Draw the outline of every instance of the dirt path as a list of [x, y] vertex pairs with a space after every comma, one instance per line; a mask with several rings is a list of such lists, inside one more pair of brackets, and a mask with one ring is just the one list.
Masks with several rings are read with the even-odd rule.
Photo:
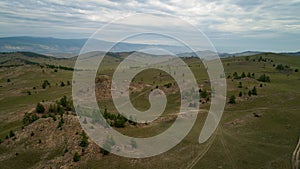
[[292, 169], [299, 169], [300, 165], [299, 167], [299, 161], [300, 163], [299, 159], [300, 161], [299, 157], [300, 151], [300, 137], [299, 140], [295, 150], [293, 153], [292, 160]]

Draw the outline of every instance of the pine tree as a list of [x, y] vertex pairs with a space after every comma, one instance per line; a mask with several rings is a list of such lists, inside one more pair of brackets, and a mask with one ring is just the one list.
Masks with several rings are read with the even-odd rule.
[[257, 95], [257, 91], [255, 86], [254, 86], [251, 92], [252, 95]]
[[236, 102], [235, 100], [236, 98], [233, 94], [230, 98], [228, 103], [233, 104], [237, 103]]

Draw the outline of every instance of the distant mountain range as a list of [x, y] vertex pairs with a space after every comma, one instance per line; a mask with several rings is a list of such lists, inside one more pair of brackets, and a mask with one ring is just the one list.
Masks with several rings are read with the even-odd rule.
[[[5, 37], [0, 39], [0, 51], [3, 52], [27, 51], [45, 54], [50, 54], [56, 56], [64, 55], [64, 56], [69, 56], [72, 54], [78, 54], [85, 43], [86, 43], [87, 39], [60, 39], [48, 37]], [[172, 52], [176, 54], [188, 51], [186, 47], [167, 45], [159, 45], [137, 44], [120, 42], [113, 47], [110, 52], [123, 52], [138, 51], [143, 49], [158, 48], [164, 49]], [[97, 45], [97, 50], [102, 51], [115, 44], [112, 42], [104, 41], [100, 40], [92, 39], [92, 43]], [[65, 54], [70, 54], [66, 55]]]
[[[23, 36], [21, 37], [6, 37], [0, 38], [0, 52], [6, 52], [27, 51], [39, 53], [44, 54], [49, 54], [56, 57], [70, 57], [74, 56], [78, 54], [85, 43], [86, 43], [87, 39], [62, 39], [47, 37], [33, 37]], [[184, 57], [194, 56], [196, 53], [190, 53], [188, 48], [182, 46], [162, 45], [138, 44], [120, 42], [111, 49], [111, 52], [127, 52], [143, 50], [143, 49], [158, 48], [166, 50]], [[243, 56], [260, 54], [265, 52], [255, 51], [247, 51], [245, 52], [228, 54], [230, 53], [217, 53], [220, 57]], [[93, 39], [93, 43], [97, 44], [97, 50], [102, 51], [115, 43], [107, 41]], [[196, 55], [215, 55], [215, 52], [205, 50], [207, 51], [198, 51]], [[281, 54], [295, 56], [300, 56], [300, 52], [294, 52], [289, 53], [279, 53]]]

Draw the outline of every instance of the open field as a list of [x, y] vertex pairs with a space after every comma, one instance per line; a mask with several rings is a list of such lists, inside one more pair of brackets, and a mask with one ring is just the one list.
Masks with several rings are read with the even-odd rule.
[[[33, 110], [38, 102], [53, 102], [65, 95], [71, 99], [72, 70], [67, 69], [73, 67], [75, 59], [58, 59], [23, 53], [12, 53], [8, 54], [0, 54], [0, 138], [2, 142], [0, 146], [0, 166], [4, 168], [41, 168], [43, 164], [50, 166], [56, 163], [71, 168], [198, 168], [222, 168], [251, 169], [255, 168], [268, 169], [284, 169], [291, 168], [291, 163], [293, 152], [297, 144], [300, 133], [300, 89], [300, 73], [294, 70], [300, 68], [300, 57], [287, 56], [269, 53], [243, 57], [222, 58], [227, 80], [227, 98], [234, 95], [236, 99], [236, 104], [227, 104], [219, 127], [209, 141], [203, 144], [198, 144], [198, 137], [210, 105], [209, 101], [202, 100], [200, 107], [201, 111], [194, 127], [183, 141], [171, 150], [158, 156], [144, 159], [130, 159], [116, 156], [111, 154], [103, 157], [100, 153], [100, 148], [90, 142], [87, 148], [79, 148], [80, 137], [77, 132], [81, 133], [80, 126], [73, 115], [64, 115], [64, 119], [69, 119], [71, 123], [66, 123], [60, 130], [56, 127], [61, 117], [57, 114], [58, 121], [51, 121], [51, 118], [40, 119], [22, 129], [22, 120], [25, 113]], [[116, 128], [122, 133], [130, 136], [145, 137], [160, 133], [169, 127], [174, 122], [174, 114], [178, 113], [180, 95], [177, 86], [172, 78], [164, 72], [151, 69], [139, 73], [132, 82], [131, 100], [133, 105], [140, 110], [145, 110], [149, 109], [148, 94], [152, 89], [159, 88], [167, 94], [168, 102], [166, 109], [161, 119], [147, 125], [127, 125], [123, 128]], [[211, 92], [208, 76], [203, 65], [199, 59], [193, 58], [182, 59], [189, 65], [194, 74], [201, 89]], [[106, 57], [98, 72], [98, 79], [106, 75], [108, 84], [115, 69], [123, 58], [130, 53], [122, 53]], [[98, 96], [101, 111], [106, 107], [109, 113], [117, 113], [110, 96], [103, 98], [101, 87]], [[75, 151], [81, 152], [81, 160], [74, 163], [72, 159]], [[270, 77], [270, 82], [263, 82], [256, 80], [264, 74]], [[5, 138], [11, 130], [16, 132], [16, 138]], [[255, 86], [257, 90], [257, 95], [248, 95], [249, 91]], [[289, 66], [280, 71], [275, 68], [280, 64]], [[240, 77], [244, 71], [246, 77], [234, 78], [235, 71]], [[51, 84], [41, 87], [46, 79]], [[45, 140], [49, 140], [52, 146], [46, 146]], [[65, 143], [64, 139], [70, 139], [72, 143]], [[165, 87], [167, 83], [172, 83], [172, 87]], [[38, 139], [41, 139], [41, 145], [37, 145]], [[37, 133], [33, 136], [29, 136], [31, 132]], [[64, 152], [67, 146], [68, 151]], [[241, 91], [242, 96], [238, 96]]]

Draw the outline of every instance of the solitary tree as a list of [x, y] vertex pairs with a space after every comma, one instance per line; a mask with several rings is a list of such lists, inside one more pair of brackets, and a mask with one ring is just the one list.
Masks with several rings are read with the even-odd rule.
[[241, 77], [241, 78], [245, 78], [246, 76], [246, 75], [243, 71]]
[[254, 86], [251, 92], [252, 95], [257, 95], [257, 91], [255, 86]]
[[239, 97], [242, 97], [243, 95], [242, 91], [239, 92]]
[[242, 88], [243, 86], [242, 87], [242, 82], [239, 82], [238, 88]]
[[236, 102], [235, 100], [236, 98], [233, 94], [230, 98], [228, 103], [233, 104], [237, 103]]
[[79, 152], [75, 152], [74, 157], [73, 155], [73, 160], [74, 162], [78, 162], [80, 159], [80, 157], [78, 153]]
[[252, 94], [251, 90], [248, 91], [248, 96], [251, 96]]
[[36, 112], [40, 113], [44, 113], [45, 111], [45, 110], [44, 106], [40, 103], [39, 102], [36, 106]]

